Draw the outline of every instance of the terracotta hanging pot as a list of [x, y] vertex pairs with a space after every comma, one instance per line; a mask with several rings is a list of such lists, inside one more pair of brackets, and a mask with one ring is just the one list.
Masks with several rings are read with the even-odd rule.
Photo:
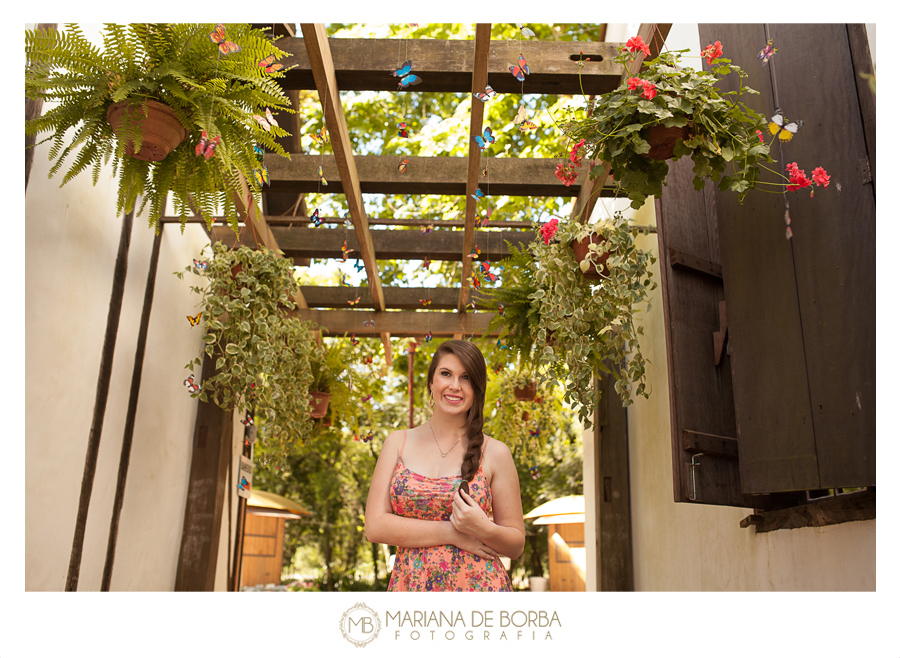
[[331, 395], [332, 394], [314, 391], [309, 393], [312, 397], [312, 401], [311, 405], [312, 409], [310, 413], [311, 417], [316, 418], [323, 418], [326, 416]]
[[531, 383], [523, 387], [514, 387], [514, 397], [519, 401], [529, 401], [533, 400], [536, 394], [536, 382], [532, 381]]
[[644, 155], [647, 159], [664, 160], [674, 157], [674, 149], [677, 141], [687, 138], [691, 128], [691, 123], [681, 127], [668, 127], [661, 125], [656, 125], [650, 128], [646, 140], [650, 145], [650, 151]]
[[526, 411], [522, 413], [522, 419], [525, 423], [530, 421], [530, 412]]
[[169, 106], [153, 100], [146, 100], [146, 113], [144, 113], [144, 103], [139, 101], [130, 99], [110, 105], [107, 111], [107, 118], [118, 137], [124, 132], [123, 119], [127, 114], [133, 123], [137, 119], [139, 129], [144, 133], [140, 151], [135, 154], [133, 142], [129, 141], [126, 146], [126, 153], [135, 158], [147, 161], [161, 161], [187, 137], [188, 133]]
[[608, 251], [599, 256], [599, 264], [601, 268], [599, 273], [593, 260], [586, 271], [582, 271], [579, 264], [585, 259], [589, 251], [589, 243], [600, 244], [604, 241], [601, 235], [593, 232], [590, 236], [570, 242], [576, 261], [579, 265], [579, 270], [587, 279], [600, 279], [608, 277], [609, 270], [606, 264], [609, 255]]

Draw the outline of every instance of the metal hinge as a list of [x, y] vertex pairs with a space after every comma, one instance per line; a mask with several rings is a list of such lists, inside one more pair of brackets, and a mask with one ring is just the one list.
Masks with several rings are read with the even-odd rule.
[[861, 183], [866, 184], [872, 182], [871, 170], [870, 167], [869, 160], [867, 157], [859, 160], [859, 169], [861, 177]]

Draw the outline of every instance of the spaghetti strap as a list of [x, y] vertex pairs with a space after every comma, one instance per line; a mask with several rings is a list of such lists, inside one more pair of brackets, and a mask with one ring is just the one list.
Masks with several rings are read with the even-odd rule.
[[400, 452], [398, 456], [398, 458], [402, 460], [402, 453], [405, 446], [405, 442], [407, 437], [407, 430], [404, 430], [404, 438], [402, 443]]

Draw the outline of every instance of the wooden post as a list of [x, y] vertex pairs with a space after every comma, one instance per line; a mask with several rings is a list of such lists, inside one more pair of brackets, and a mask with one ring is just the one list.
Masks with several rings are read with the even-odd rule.
[[[235, 539], [235, 547], [233, 559], [233, 569], [232, 574], [231, 591], [241, 591], [244, 534], [246, 526], [247, 500], [239, 495], [238, 500], [237, 525]], [[245, 428], [244, 433], [244, 441], [242, 455], [248, 458], [252, 459], [252, 447], [248, 440], [249, 428]], [[234, 482], [237, 478], [233, 478], [228, 486], [235, 486]], [[238, 477], [240, 476], [240, 466], [238, 469]]]

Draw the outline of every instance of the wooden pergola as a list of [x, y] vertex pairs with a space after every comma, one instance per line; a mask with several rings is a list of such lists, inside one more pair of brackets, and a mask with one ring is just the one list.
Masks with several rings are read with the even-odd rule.
[[[468, 256], [476, 243], [476, 203], [473, 196], [480, 184], [481, 152], [472, 136], [482, 134], [484, 103], [472, 102], [468, 157], [409, 157], [407, 171], [399, 172], [397, 155], [354, 155], [339, 91], [398, 91], [397, 79], [387, 74], [398, 66], [396, 39], [328, 39], [323, 24], [301, 24], [299, 37], [293, 24], [256, 25], [282, 37], [277, 44], [290, 55], [281, 62], [289, 69], [280, 82], [297, 107], [300, 90], [317, 90], [334, 155], [304, 155], [300, 142], [300, 116], [292, 115], [286, 128], [293, 135], [280, 141], [291, 157], [265, 156], [272, 184], [264, 191], [262, 213], [254, 206], [241, 219], [255, 230], [243, 231], [239, 243], [254, 247], [263, 244], [304, 265], [311, 259], [340, 258], [343, 241], [364, 264], [369, 288], [357, 291], [361, 300], [351, 308], [346, 289], [338, 287], [303, 287], [296, 299], [298, 317], [316, 322], [328, 335], [353, 332], [358, 336], [379, 336], [384, 344], [387, 365], [392, 361], [391, 336], [449, 336], [490, 335], [490, 292], [470, 290], [473, 259]], [[491, 41], [491, 24], [476, 24], [474, 40], [407, 40], [404, 57], [412, 60], [422, 81], [413, 92], [481, 92], [488, 84], [499, 93], [521, 94], [523, 87], [509, 72], [510, 42]], [[514, 50], [523, 52], [531, 68], [526, 87], [528, 94], [603, 94], [619, 86], [625, 70], [612, 61], [620, 44], [528, 40], [515, 43]], [[614, 195], [604, 167], [592, 180], [585, 163], [575, 184], [566, 187], [554, 174], [558, 159], [518, 158], [491, 158], [490, 195], [575, 197], [571, 217], [588, 217], [597, 197]], [[369, 220], [364, 207], [362, 194], [466, 195], [464, 220], [449, 221], [420, 218]], [[458, 286], [451, 288], [383, 288], [376, 259], [423, 259], [461, 261]], [[496, 261], [510, 255], [506, 243], [525, 245], [535, 238], [529, 221], [492, 221], [491, 241], [481, 240], [482, 259]], [[346, 195], [350, 218], [324, 218], [322, 227], [312, 228], [302, 195], [320, 191], [319, 165], [328, 183], [327, 193]], [[671, 24], [643, 24], [639, 31], [655, 56]], [[215, 225], [209, 236], [214, 241], [236, 241], [229, 227]], [[450, 229], [421, 234], [403, 227], [430, 225]], [[386, 225], [394, 229], [371, 231], [370, 225]], [[432, 298], [427, 311], [418, 301]], [[353, 232], [342, 227], [346, 219], [352, 222]]]

